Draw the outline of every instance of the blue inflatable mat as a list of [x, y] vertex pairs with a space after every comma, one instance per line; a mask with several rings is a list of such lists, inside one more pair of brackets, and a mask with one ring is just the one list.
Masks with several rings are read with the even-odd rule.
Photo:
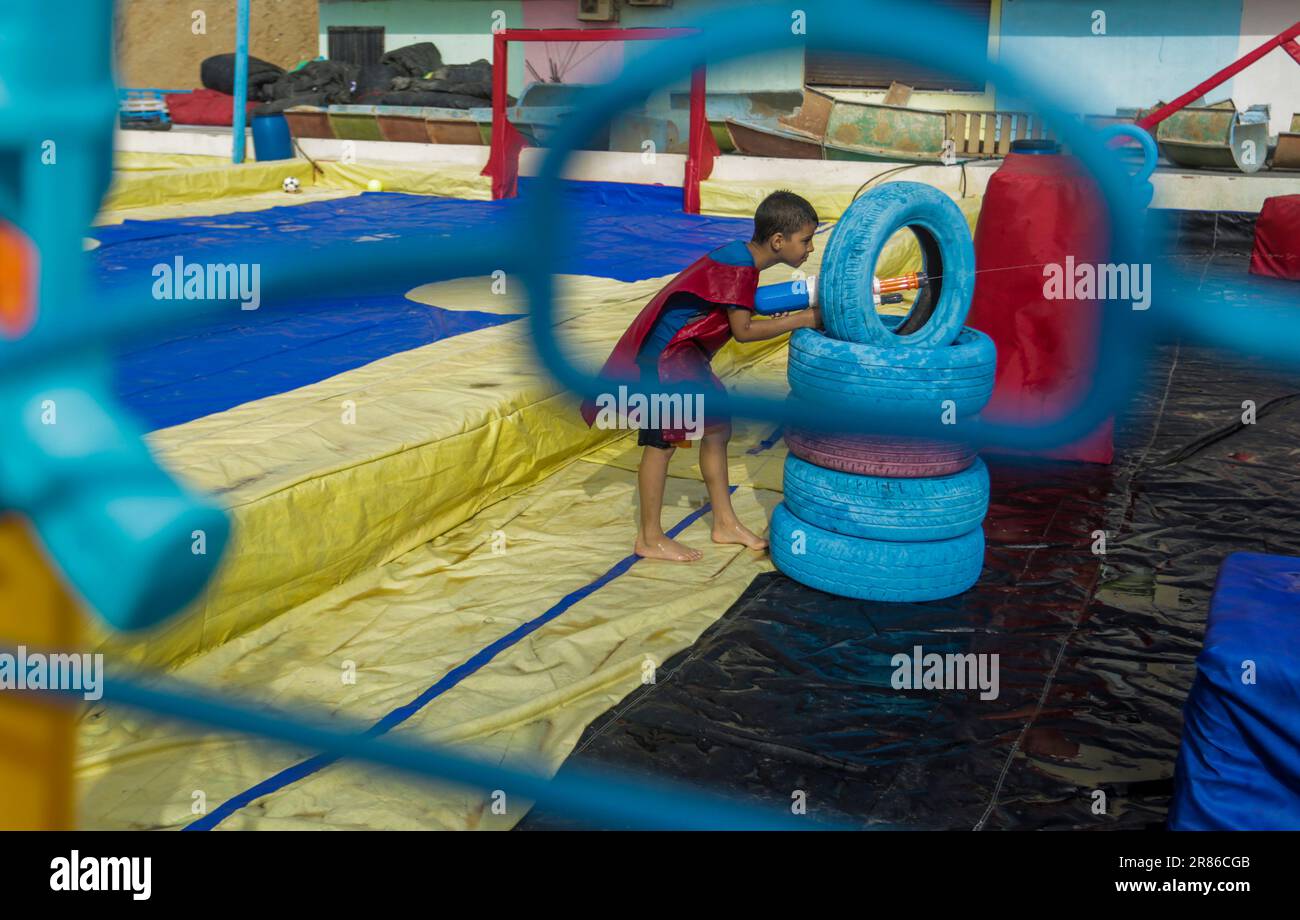
[[[342, 242], [401, 237], [428, 238], [430, 245], [445, 246], [496, 239], [519, 218], [532, 180], [521, 180], [521, 199], [475, 201], [398, 193], [365, 193], [350, 197], [239, 213], [149, 221], [133, 221], [95, 228], [93, 235], [102, 244], [94, 253], [101, 284], [152, 283], [149, 271], [158, 263], [170, 263], [178, 254], [197, 262], [204, 251], [224, 252], [236, 246], [254, 244], [267, 262], [279, 257], [300, 259], [309, 268], [313, 248]], [[564, 194], [577, 215], [576, 232], [567, 261], [555, 271], [631, 281], [677, 273], [705, 253], [725, 243], [751, 237], [753, 220], [693, 215], [681, 211], [681, 188], [596, 182], [566, 182]]]
[[1168, 827], [1174, 830], [1300, 829], [1300, 558], [1238, 552], [1228, 557], [1221, 567], [1210, 608], [1203, 650], [1197, 661], [1197, 676], [1184, 708], [1184, 724]]
[[[168, 427], [331, 377], [395, 353], [519, 318], [471, 311], [447, 311], [406, 301], [405, 292], [423, 280], [379, 276], [357, 279], [356, 290], [277, 303], [174, 331], [117, 357], [117, 395], [151, 428]], [[155, 282], [154, 266], [219, 260], [234, 247], [256, 246], [260, 261], [297, 262], [308, 272], [321, 247], [349, 243], [365, 246], [400, 237], [427, 238], [431, 246], [445, 246], [460, 237], [469, 242], [505, 229], [518, 214], [520, 201], [471, 201], [394, 193], [368, 193], [353, 197], [240, 213], [151, 221], [130, 221], [94, 230], [102, 245], [93, 254], [98, 284], [109, 291], [132, 287], [147, 297]], [[750, 220], [683, 214], [680, 188], [574, 181], [565, 190], [580, 216], [572, 253], [560, 271], [628, 281], [676, 273], [703, 254], [724, 243], [750, 236]], [[523, 180], [520, 191], [526, 196], [532, 180]]]

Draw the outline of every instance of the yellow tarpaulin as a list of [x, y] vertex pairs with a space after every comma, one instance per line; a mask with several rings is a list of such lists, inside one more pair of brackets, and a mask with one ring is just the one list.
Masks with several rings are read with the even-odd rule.
[[[370, 723], [412, 701], [495, 641], [504, 645], [462, 680], [450, 683], [393, 732], [421, 740], [466, 744], [490, 759], [524, 758], [557, 769], [586, 726], [694, 641], [770, 563], [765, 554], [710, 543], [708, 515], [692, 521], [679, 538], [706, 553], [691, 565], [628, 560], [634, 533], [638, 449], [628, 433], [586, 429], [572, 395], [560, 391], [533, 359], [527, 321], [475, 331], [374, 362], [323, 381], [152, 434], [149, 442], [166, 464], [192, 483], [225, 497], [236, 524], [232, 551], [215, 586], [193, 612], [144, 638], [96, 637], [117, 667], [127, 660], [167, 669], [202, 687], [278, 708], [306, 705]], [[312, 754], [241, 737], [195, 733], [98, 706], [83, 718], [78, 769], [81, 826], [178, 828]], [[343, 762], [274, 788], [229, 816], [221, 828], [506, 828], [520, 820], [528, 805], [393, 775]], [[570, 357], [593, 371], [638, 310], [666, 278], [630, 283], [572, 275], [561, 279], [555, 320]], [[748, 452], [771, 434], [771, 427], [739, 421], [731, 448], [734, 500], [742, 521], [761, 532], [779, 496], [783, 445]], [[776, 393], [784, 391], [785, 341], [728, 345], [713, 364], [733, 388]], [[513, 278], [497, 293], [489, 277], [425, 285], [411, 299], [448, 308], [522, 312], [522, 287]], [[706, 501], [695, 450], [680, 450], [673, 459], [663, 518], [666, 528], [689, 517]], [[893, 275], [920, 266], [913, 241], [904, 233], [883, 253], [878, 272]], [[525, 623], [537, 628], [514, 641], [502, 642]], [[790, 277], [789, 269], [773, 269], [764, 283]], [[572, 594], [595, 583], [598, 589], [576, 600]], [[816, 273], [820, 252], [804, 269]]]
[[300, 158], [234, 165], [222, 158], [183, 155], [137, 154], [122, 152], [115, 161], [115, 178], [102, 206], [103, 212], [188, 204], [200, 206], [194, 213], [218, 213], [233, 210], [232, 202], [226, 201], [218, 212], [203, 207], [206, 203], [255, 195], [281, 195], [280, 204], [293, 204], [303, 198], [281, 192], [284, 179], [293, 176], [303, 189], [350, 193], [368, 190], [371, 180], [379, 180], [384, 191], [401, 192], [487, 201], [491, 195], [490, 179], [479, 175], [480, 168], [456, 164], [346, 163], [320, 160], [315, 167], [305, 159]]

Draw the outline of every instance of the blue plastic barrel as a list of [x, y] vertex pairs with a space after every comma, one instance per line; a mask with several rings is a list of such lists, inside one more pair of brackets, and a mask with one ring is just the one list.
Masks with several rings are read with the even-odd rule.
[[283, 114], [254, 115], [252, 122], [252, 132], [256, 160], [260, 162], [274, 160], [290, 159], [294, 157], [292, 140], [287, 121]]

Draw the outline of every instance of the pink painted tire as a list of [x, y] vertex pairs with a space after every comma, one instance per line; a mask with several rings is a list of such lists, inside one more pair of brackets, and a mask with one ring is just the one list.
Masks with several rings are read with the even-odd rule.
[[964, 444], [914, 438], [818, 435], [814, 433], [791, 430], [784, 435], [787, 447], [791, 454], [814, 465], [842, 472], [879, 477], [902, 478], [919, 478], [947, 476], [964, 470], [973, 465], [977, 451]]

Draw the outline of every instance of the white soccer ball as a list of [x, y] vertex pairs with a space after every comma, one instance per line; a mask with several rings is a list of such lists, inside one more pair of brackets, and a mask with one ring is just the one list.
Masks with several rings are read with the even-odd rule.
[[298, 178], [292, 176], [284, 178], [282, 185], [282, 190], [286, 193], [299, 193], [301, 190], [301, 185]]

